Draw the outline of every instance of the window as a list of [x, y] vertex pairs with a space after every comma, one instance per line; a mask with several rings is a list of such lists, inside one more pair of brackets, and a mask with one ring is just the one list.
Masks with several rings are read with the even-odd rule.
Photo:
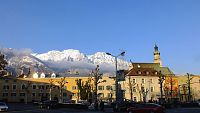
[[7, 97], [8, 95], [8, 93], [3, 93], [3, 97]]
[[32, 93], [32, 97], [35, 97], [36, 95], [36, 93]]
[[98, 90], [104, 90], [104, 86], [98, 86]]
[[13, 97], [16, 97], [17, 94], [15, 93], [11, 93], [12, 98]]
[[106, 86], [106, 90], [112, 90], [112, 86]]
[[41, 85], [41, 89], [43, 89], [44, 91], [45, 87], [44, 85], [43, 85]]
[[76, 86], [72, 86], [72, 90], [76, 90], [78, 88]]
[[48, 85], [46, 85], [46, 89], [49, 89], [50, 86]]
[[17, 85], [16, 87], [16, 85], [12, 85], [12, 89], [15, 90], [16, 90]]
[[44, 95], [44, 93], [38, 93], [39, 98], [40, 97], [43, 97]]
[[146, 74], [149, 75], [149, 72], [147, 70]]
[[133, 83], [136, 83], [136, 79], [133, 79]]
[[32, 85], [32, 89], [36, 89], [36, 85]]
[[155, 74], [156, 75], [159, 73], [156, 71]]
[[25, 96], [25, 93], [20, 93], [20, 96]]
[[144, 86], [142, 86], [141, 89], [142, 92], [146, 91], [145, 90]]
[[24, 83], [21, 87], [21, 89], [25, 89], [26, 87]]
[[133, 87], [133, 92], [136, 92], [136, 87]]
[[137, 100], [137, 98], [135, 96], [134, 99], [135, 103]]
[[150, 90], [151, 90], [152, 93], [154, 90], [154, 88], [152, 86]]
[[10, 89], [9, 88], [9, 85], [3, 85], [3, 89], [6, 90]]
[[76, 93], [72, 93], [72, 96], [75, 97], [76, 95]]
[[150, 79], [149, 82], [152, 83], [153, 83], [153, 79]]
[[142, 83], [144, 84], [145, 83], [145, 79], [142, 79]]

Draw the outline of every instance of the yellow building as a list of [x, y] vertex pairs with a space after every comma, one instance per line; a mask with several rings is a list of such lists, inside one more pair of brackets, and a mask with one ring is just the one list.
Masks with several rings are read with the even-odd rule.
[[189, 75], [185, 74], [187, 75], [178, 75], [176, 76], [178, 80], [179, 84], [178, 85], [178, 95], [180, 99], [180, 101], [188, 101], [189, 91], [189, 85], [190, 87], [190, 97], [191, 101], [195, 101], [200, 99], [200, 75]]
[[[58, 101], [63, 102], [73, 101], [77, 101], [80, 99], [79, 94], [79, 92], [76, 80], [81, 79], [83, 83], [84, 82], [88, 81], [90, 79], [92, 80], [91, 83], [92, 90], [94, 90], [94, 85], [93, 81], [91, 77], [72, 77], [44, 78], [24, 78], [6, 77], [2, 77], [4, 78], [0, 78], [0, 100], [11, 102], [25, 102], [40, 101], [43, 99], [58, 99]], [[98, 91], [99, 99], [103, 99], [114, 98], [114, 95], [112, 95], [114, 80], [106, 76], [99, 80], [103, 80], [107, 82], [98, 83]]]

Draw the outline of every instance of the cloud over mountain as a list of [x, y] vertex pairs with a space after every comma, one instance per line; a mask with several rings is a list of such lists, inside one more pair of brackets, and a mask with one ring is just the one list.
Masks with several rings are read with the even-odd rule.
[[[98, 52], [92, 55], [87, 55], [83, 53], [82, 54], [79, 50], [69, 49], [61, 51], [53, 50], [46, 53], [38, 54], [39, 53], [34, 53], [29, 49], [21, 49], [21, 50], [6, 48], [1, 49], [1, 50], [3, 54], [4, 53], [9, 64], [9, 68], [12, 68], [12, 72], [14, 69], [18, 74], [19, 69], [23, 67], [29, 68], [30, 67], [32, 71], [56, 72], [73, 71], [77, 71], [80, 73], [84, 74], [88, 74], [93, 70], [95, 69], [96, 65], [100, 65], [100, 71], [103, 73], [113, 73], [114, 75], [115, 69], [115, 58], [106, 54], [105, 52]], [[127, 69], [129, 64], [129, 63], [123, 60], [119, 59], [118, 60], [118, 69]]]

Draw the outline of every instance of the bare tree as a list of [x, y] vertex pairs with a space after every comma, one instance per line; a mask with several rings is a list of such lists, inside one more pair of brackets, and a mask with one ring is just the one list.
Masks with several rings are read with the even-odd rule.
[[53, 79], [50, 79], [49, 82], [50, 86], [49, 84], [49, 100], [52, 100], [52, 88], [54, 87], [53, 82], [54, 82]]
[[24, 86], [26, 94], [25, 95], [25, 104], [29, 103], [28, 102], [28, 96], [30, 92], [30, 90], [29, 89], [32, 83], [31, 81], [27, 81], [25, 87]]
[[0, 53], [0, 77], [1, 77], [7, 74], [7, 73], [6, 69], [5, 69], [8, 64], [6, 60], [5, 61], [5, 56], [4, 55]]
[[66, 77], [62, 77], [59, 82], [58, 80], [57, 82], [59, 85], [60, 93], [59, 97], [60, 99], [59, 98], [60, 102], [63, 102], [63, 89], [66, 83], [69, 83], [66, 81]]
[[[140, 97], [140, 101], [146, 102], [147, 95], [149, 91], [150, 90], [146, 88], [146, 90], [142, 84], [139, 86], [137, 83], [137, 90], [139, 91]], [[143, 98], [143, 99], [142, 100], [142, 98]]]

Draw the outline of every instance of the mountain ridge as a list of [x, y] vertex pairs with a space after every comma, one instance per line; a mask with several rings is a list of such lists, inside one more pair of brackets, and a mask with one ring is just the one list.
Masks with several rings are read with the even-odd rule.
[[[5, 48], [3, 50], [3, 55], [4, 53], [6, 57], [9, 64], [9, 67], [12, 68], [19, 74], [20, 73], [16, 71], [16, 68], [23, 68], [21, 67], [31, 68], [32, 71], [55, 72], [63, 72], [67, 70], [69, 71], [72, 70], [80, 71], [81, 74], [87, 74], [91, 72], [91, 70], [95, 70], [96, 65], [99, 65], [100, 67], [101, 72], [106, 73], [110, 73], [114, 74], [115, 68], [115, 57], [108, 55], [104, 52], [95, 52], [97, 53], [91, 55], [87, 55], [83, 53], [78, 50], [72, 49], [67, 49], [62, 51], [54, 50], [39, 54], [37, 53], [33, 53], [32, 51], [28, 50], [22, 50], [18, 51], [17, 49]], [[126, 61], [121, 59], [117, 59], [118, 61], [118, 69], [128, 69], [129, 64], [130, 63]], [[81, 72], [81, 71], [84, 71], [85, 72]]]

